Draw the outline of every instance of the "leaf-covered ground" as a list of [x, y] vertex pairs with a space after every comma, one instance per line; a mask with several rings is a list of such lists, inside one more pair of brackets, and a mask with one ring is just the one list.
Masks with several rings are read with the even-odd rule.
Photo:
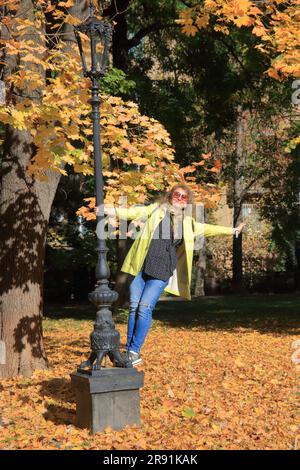
[[[89, 350], [89, 336], [93, 323], [94, 310], [91, 306], [48, 307], [44, 327], [45, 344], [51, 367], [48, 371], [36, 371], [32, 377], [0, 381], [0, 449], [248, 449], [293, 449], [298, 447], [297, 432], [299, 421], [298, 387], [296, 365], [292, 361], [292, 342], [299, 338], [300, 296], [276, 296], [207, 298], [199, 301], [186, 302], [167, 300], [158, 303], [150, 333], [142, 351], [144, 363], [140, 367], [145, 373], [145, 385], [141, 392], [142, 426], [130, 426], [119, 432], [108, 429], [92, 437], [87, 430], [75, 428], [75, 402], [69, 375], [86, 356]], [[125, 319], [120, 315], [117, 324], [124, 345], [126, 329]]]

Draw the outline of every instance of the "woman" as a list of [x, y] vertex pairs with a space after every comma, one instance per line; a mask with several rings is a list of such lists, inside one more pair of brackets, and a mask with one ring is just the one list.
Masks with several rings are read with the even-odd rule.
[[158, 201], [146, 206], [132, 206], [128, 208], [104, 206], [104, 213], [111, 216], [116, 215], [120, 218], [131, 220], [143, 217], [147, 219], [142, 229], [139, 237], [135, 239], [120, 270], [135, 276], [130, 285], [130, 303], [127, 336], [126, 353], [134, 367], [142, 362], [140, 352], [152, 322], [152, 312], [163, 290], [190, 300], [190, 291], [194, 243], [195, 236], [200, 235], [208, 236], [217, 235], [239, 235], [245, 225], [244, 222], [235, 228], [206, 224], [198, 222], [190, 215], [186, 215], [186, 209], [191, 207], [193, 196], [189, 187], [183, 184], [177, 184]]

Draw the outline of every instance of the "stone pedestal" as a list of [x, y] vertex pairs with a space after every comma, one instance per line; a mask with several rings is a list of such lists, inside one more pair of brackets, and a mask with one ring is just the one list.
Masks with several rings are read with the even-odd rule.
[[116, 430], [120, 430], [127, 425], [136, 424], [140, 424], [140, 402], [139, 389], [143, 386], [144, 380], [144, 372], [139, 372], [133, 368], [110, 368], [97, 371], [82, 371], [71, 374], [71, 381], [72, 387], [76, 394], [76, 402], [77, 426], [83, 428], [89, 428], [93, 434], [103, 430], [109, 426]]

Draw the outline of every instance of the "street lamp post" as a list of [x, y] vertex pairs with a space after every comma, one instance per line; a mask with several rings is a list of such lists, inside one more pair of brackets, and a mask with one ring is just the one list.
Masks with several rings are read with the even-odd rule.
[[[96, 206], [102, 209], [104, 200], [103, 189], [102, 156], [100, 134], [100, 102], [98, 80], [104, 75], [107, 63], [112, 32], [111, 24], [107, 21], [98, 19], [95, 15], [94, 7], [91, 1], [89, 16], [84, 22], [74, 28], [75, 35], [80, 53], [84, 76], [91, 78], [91, 97], [93, 130], [94, 164], [96, 188]], [[121, 356], [119, 349], [120, 341], [120, 334], [115, 328], [110, 307], [118, 299], [118, 293], [109, 288], [108, 281], [110, 272], [106, 257], [108, 252], [104, 236], [100, 237], [97, 232], [97, 244], [98, 260], [96, 268], [96, 289], [87, 297], [97, 308], [96, 320], [91, 337], [91, 353], [88, 360], [80, 363], [79, 370], [90, 368], [96, 371], [101, 369], [102, 360], [108, 355], [114, 365], [121, 367], [131, 367], [131, 363], [126, 358]], [[87, 67], [87, 60], [83, 44], [84, 37], [89, 39], [90, 68]], [[97, 225], [104, 217], [103, 209], [96, 217]]]
[[[143, 386], [144, 374], [133, 368], [130, 361], [120, 353], [120, 334], [115, 328], [110, 307], [118, 299], [118, 293], [109, 288], [108, 281], [110, 272], [106, 257], [108, 251], [102, 229], [99, 235], [97, 230], [97, 245], [98, 259], [96, 269], [96, 288], [87, 298], [97, 307], [96, 319], [91, 337], [91, 352], [89, 357], [86, 361], [82, 362], [75, 373], [71, 374], [72, 386], [76, 394], [77, 426], [82, 427], [87, 427], [94, 433], [102, 430], [109, 426], [115, 429], [120, 429], [129, 424], [140, 424], [140, 408], [139, 389]], [[90, 15], [85, 21], [74, 28], [82, 63], [84, 76], [91, 78], [91, 97], [90, 102], [92, 106], [94, 162], [96, 189], [96, 206], [100, 208], [96, 216], [97, 224], [104, 219], [103, 202], [103, 181], [101, 147], [100, 130], [100, 102], [98, 81], [104, 74], [107, 62], [112, 30], [110, 22], [95, 17], [94, 3], [90, 2]], [[108, 356], [115, 367], [102, 367], [102, 361]], [[90, 56], [86, 56], [84, 44], [88, 40]], [[90, 59], [91, 67], [86, 66]]]

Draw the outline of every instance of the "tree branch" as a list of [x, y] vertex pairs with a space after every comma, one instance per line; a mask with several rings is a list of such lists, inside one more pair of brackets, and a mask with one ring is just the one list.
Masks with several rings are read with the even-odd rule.
[[234, 49], [232, 45], [228, 43], [227, 42], [222, 36], [216, 36], [215, 34], [215, 38], [223, 44], [228, 50], [236, 61], [244, 71], [246, 71], [245, 67], [243, 63], [238, 56]]
[[166, 29], [176, 27], [180, 27], [181, 25], [174, 23], [165, 24], [159, 23], [153, 23], [137, 32], [134, 37], [127, 41], [127, 50], [129, 50], [139, 44], [143, 38], [153, 32], [155, 32]]
[[191, 4], [185, 0], [180, 0], [182, 4], [183, 3], [186, 7], [191, 8], [192, 8], [196, 6], [195, 4]]
[[111, 20], [115, 18], [118, 15], [124, 15], [126, 12], [131, 0], [112, 0], [110, 6], [106, 8], [103, 12], [104, 16], [106, 17], [106, 16], [110, 18]]

